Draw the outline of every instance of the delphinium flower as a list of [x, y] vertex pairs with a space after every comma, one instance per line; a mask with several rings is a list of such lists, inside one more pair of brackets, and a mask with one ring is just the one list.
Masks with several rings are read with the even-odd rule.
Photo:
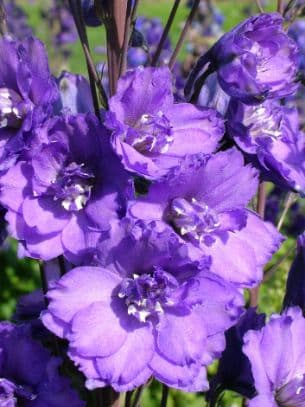
[[244, 151], [250, 160], [258, 161], [258, 166], [264, 179], [270, 180], [282, 186], [297, 192], [305, 193], [305, 163], [304, 159], [305, 147], [305, 138], [304, 133], [299, 131], [298, 124], [298, 115], [296, 109], [286, 107], [281, 105], [276, 101], [267, 101], [260, 105], [254, 106], [248, 106], [235, 100], [231, 100], [227, 114], [228, 124], [227, 128], [229, 133], [242, 151]]
[[260, 330], [255, 331], [249, 330], [244, 337], [244, 342], [243, 351], [250, 361], [257, 395], [249, 401], [249, 407], [300, 407], [305, 405], [305, 388], [304, 384], [305, 376], [305, 346], [304, 342], [305, 328], [305, 319], [303, 318], [301, 310], [297, 307], [285, 309], [282, 315], [273, 315], [267, 325]]
[[110, 148], [108, 131], [101, 125], [93, 114], [79, 115], [75, 116], [71, 115], [60, 116], [49, 120], [38, 131], [32, 146], [32, 159], [24, 161], [21, 160], [6, 173], [0, 180], [1, 189], [0, 200], [8, 210], [7, 218], [9, 222], [11, 234], [21, 242], [27, 255], [47, 260], [64, 253], [72, 262], [77, 263], [85, 256], [89, 260], [89, 255], [95, 248], [96, 241], [101, 231], [108, 230], [111, 218], [121, 216], [124, 210], [125, 199], [129, 186], [129, 177]]
[[305, 205], [305, 203], [303, 199], [299, 199], [291, 205], [289, 212], [288, 219], [283, 228], [284, 232], [291, 237], [296, 238], [305, 231], [304, 203]]
[[93, 112], [94, 110], [91, 92], [89, 83], [87, 79], [81, 75], [74, 74], [66, 71], [63, 71], [57, 81], [59, 89], [59, 99], [56, 103], [55, 110], [57, 112], [69, 112], [73, 114]]
[[[305, 25], [303, 19], [299, 19], [290, 26], [288, 33], [289, 36], [294, 39], [299, 48], [299, 55], [298, 64], [300, 73], [300, 77], [304, 76], [305, 72], [305, 48], [304, 44], [305, 34]], [[295, 94], [286, 99], [285, 104], [289, 106], [296, 106], [298, 110], [299, 116], [300, 127], [304, 129], [305, 121], [305, 87], [301, 82], [298, 90]]]
[[76, 42], [77, 38], [77, 33], [74, 21], [71, 13], [69, 7], [67, 0], [52, 0], [50, 9], [46, 11], [43, 16], [47, 21], [47, 23], [52, 31], [53, 37], [53, 44], [56, 49], [66, 58], [70, 56], [71, 50], [67, 47], [72, 43]]
[[47, 56], [43, 45], [39, 40], [32, 38], [22, 41], [18, 41], [2, 38], [0, 41], [0, 57], [1, 61], [0, 70], [0, 171], [5, 170], [15, 162], [21, 152], [23, 152], [33, 129], [40, 125], [50, 113], [52, 104], [58, 97], [58, 90], [49, 70]]
[[[192, 30], [196, 30], [200, 34], [203, 36], [212, 37], [218, 37], [223, 34], [223, 25], [225, 17], [212, 3], [208, 3], [203, 0], [201, 0], [197, 9], [194, 17], [192, 21]], [[194, 2], [190, 1], [187, 5], [190, 9], [192, 7]], [[191, 34], [192, 37], [192, 31]]]
[[262, 13], [246, 20], [227, 33], [205, 54], [199, 60], [190, 75], [186, 87], [186, 97], [191, 98], [197, 91], [203, 78], [216, 71], [219, 84], [228, 95], [248, 104], [258, 104], [269, 98], [281, 98], [294, 93], [297, 88], [297, 70], [298, 52], [297, 45], [285, 32], [283, 28], [283, 17], [277, 13]]
[[[164, 27], [161, 22], [158, 18], [147, 18], [142, 16], [138, 16], [135, 25], [135, 29], [142, 35], [144, 43], [143, 42], [138, 44], [134, 41], [132, 45], [128, 51], [127, 59], [128, 65], [133, 67], [141, 65], [145, 66], [145, 65], [149, 63], [156, 51], [163, 32]], [[171, 43], [169, 38], [167, 38], [164, 44], [160, 58], [161, 64], [165, 64], [168, 60], [170, 56], [171, 50]], [[136, 66], [135, 61], [140, 62]]]
[[135, 224], [121, 222], [111, 229], [111, 238], [101, 242], [101, 252], [98, 257], [103, 267], [79, 267], [72, 270], [54, 284], [47, 294], [49, 303], [48, 310], [41, 317], [46, 327], [58, 336], [69, 340], [69, 356], [76, 363], [87, 378], [87, 388], [92, 388], [110, 385], [117, 391], [127, 391], [145, 383], [151, 375], [169, 386], [189, 391], [197, 391], [207, 389], [208, 385], [204, 368], [219, 356], [224, 347], [224, 331], [236, 322], [242, 310], [242, 296], [233, 286], [208, 272], [209, 259], [205, 258], [200, 262], [190, 262], [185, 254], [184, 248], [172, 232], [160, 234], [154, 225], [144, 226], [140, 221]]
[[[199, 259], [203, 254], [212, 256], [211, 271], [225, 279], [242, 286], [249, 286], [257, 284], [262, 279], [262, 268], [277, 249], [281, 241], [281, 237], [272, 225], [263, 221], [255, 214], [246, 208], [257, 189], [257, 172], [250, 166], [244, 166], [243, 156], [235, 148], [224, 152], [220, 152], [208, 159], [196, 157], [188, 160], [176, 170], [172, 171], [164, 181], [155, 183], [150, 186], [148, 194], [129, 204], [129, 216], [147, 221], [156, 221], [162, 230], [170, 229], [175, 231], [182, 241], [187, 243], [189, 254], [193, 259]], [[238, 257], [232, 254], [238, 252]]]
[[68, 405], [72, 407], [82, 407], [86, 405], [79, 397], [75, 390], [72, 389], [68, 378], [60, 375], [59, 370], [61, 359], [52, 357], [49, 351], [43, 347], [40, 343], [32, 338], [30, 329], [27, 325], [17, 326], [7, 322], [0, 322], [0, 405], [4, 407], [24, 406], [25, 407], [65, 407]]
[[224, 132], [223, 122], [214, 110], [205, 108], [198, 108], [188, 103], [174, 103], [172, 91], [172, 81], [170, 72], [168, 68], [139, 68], [129, 72], [119, 80], [117, 93], [109, 101], [109, 111], [105, 115], [105, 124], [112, 132], [111, 141], [113, 148], [121, 159], [124, 166], [127, 170], [150, 179], [157, 179], [165, 175], [171, 167], [176, 166], [184, 155], [202, 153], [208, 154], [214, 151]]
[[255, 308], [249, 308], [242, 316], [236, 325], [230, 328], [226, 333], [226, 347], [221, 356], [218, 367], [217, 373], [212, 379], [211, 388], [207, 397], [212, 401], [216, 401], [224, 390], [230, 390], [238, 393], [249, 399], [255, 396], [255, 392], [254, 381], [249, 360], [242, 351], [243, 342], [243, 338], [246, 332], [250, 330], [260, 330], [265, 324], [265, 314], [257, 314]]
[[285, 195], [285, 191], [278, 187], [273, 187], [271, 191], [268, 193], [266, 201], [265, 210], [265, 214], [264, 219], [274, 224], [278, 224], [277, 223], [281, 214], [281, 208], [283, 201], [284, 203]]
[[299, 49], [299, 59], [298, 61], [299, 69], [303, 71], [305, 70], [305, 47], [304, 43], [305, 39], [305, 21], [302, 19], [297, 19], [289, 28], [288, 35], [294, 40], [297, 45]]
[[15, 0], [4, 0], [4, 4], [6, 12], [6, 18], [8, 30], [10, 35], [19, 40], [23, 40], [24, 38], [29, 37], [33, 34], [33, 30], [29, 25], [27, 19], [28, 18], [24, 11], [24, 10], [21, 6], [17, 4]]

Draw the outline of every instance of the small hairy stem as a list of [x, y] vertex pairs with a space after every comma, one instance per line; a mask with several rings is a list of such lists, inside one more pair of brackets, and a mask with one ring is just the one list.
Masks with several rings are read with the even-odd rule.
[[260, 218], [264, 219], [266, 202], [266, 186], [264, 182], [262, 182], [259, 186], [257, 200], [257, 213], [262, 217]]
[[90, 53], [90, 49], [86, 29], [85, 24], [83, 18], [81, 5], [80, 0], [69, 0], [69, 5], [71, 10], [81, 43], [86, 60], [87, 67], [90, 85], [94, 108], [96, 116], [100, 119], [99, 108], [99, 104], [95, 85], [97, 85], [99, 90], [101, 103], [106, 109], [108, 105], [106, 94], [104, 90], [99, 77], [97, 73]]
[[128, 48], [130, 41], [130, 36], [132, 20], [132, 0], [128, 0], [127, 6], [126, 17], [125, 25], [124, 38], [122, 51], [120, 65], [119, 76], [123, 75], [125, 73], [127, 64], [127, 56]]
[[[259, 186], [258, 190], [257, 199], [257, 213], [262, 217], [260, 218], [264, 219], [265, 210], [266, 202], [266, 186], [264, 182], [262, 182]], [[255, 308], [258, 304], [259, 296], [259, 286], [256, 287], [250, 290], [250, 306]]]
[[161, 400], [160, 407], [166, 407], [169, 393], [169, 387], [163, 384], [162, 391], [162, 396]]
[[171, 70], [173, 68], [177, 58], [179, 52], [182, 46], [189, 28], [190, 28], [192, 22], [199, 5], [200, 1], [201, 0], [195, 0], [190, 13], [186, 21], [183, 29], [180, 35], [179, 39], [171, 57], [168, 65]]
[[283, 15], [284, 11], [284, 0], [278, 0], [277, 5], [277, 12], [278, 12]]
[[263, 282], [265, 282], [269, 280], [275, 273], [281, 265], [296, 249], [295, 245], [293, 245], [293, 246], [289, 248], [285, 254], [272, 266], [267, 270], [266, 271], [264, 275]]
[[285, 201], [284, 209], [277, 225], [277, 230], [280, 231], [284, 222], [288, 212], [290, 208], [295, 201], [295, 197], [293, 193], [289, 193]]
[[174, 4], [170, 13], [169, 17], [165, 26], [160, 40], [156, 51], [153, 57], [151, 64], [151, 66], [156, 66], [158, 62], [160, 56], [164, 45], [167, 38], [172, 25], [178, 9], [181, 0], [175, 0]]
[[258, 8], [261, 13], [264, 13], [264, 10], [261, 3], [261, 0], [255, 0], [256, 2], [256, 4]]
[[139, 0], [135, 0], [134, 2], [134, 6], [131, 14], [131, 20], [133, 24], [134, 24], [136, 17], [138, 7], [139, 3]]

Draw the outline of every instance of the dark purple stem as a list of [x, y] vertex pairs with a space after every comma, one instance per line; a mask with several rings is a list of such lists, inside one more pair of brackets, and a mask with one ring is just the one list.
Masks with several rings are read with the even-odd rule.
[[176, 61], [179, 52], [182, 46], [189, 28], [190, 28], [192, 22], [200, 2], [200, 0], [195, 0], [190, 13], [187, 19], [176, 46], [171, 57], [168, 65], [170, 69], [172, 69]]
[[45, 271], [44, 265], [42, 261], [39, 261], [39, 268], [41, 281], [42, 285], [42, 289], [44, 296], [45, 305], [48, 306], [48, 301], [46, 297], [46, 294], [48, 290], [48, 283]]
[[166, 407], [169, 393], [169, 387], [163, 384], [162, 391], [162, 396], [161, 400], [160, 407]]
[[144, 388], [143, 384], [142, 386], [138, 387], [138, 388], [135, 393], [135, 396], [133, 402], [132, 407], [138, 407], [140, 401]]
[[175, 2], [173, 6], [166, 24], [164, 29], [159, 43], [156, 51], [153, 57], [151, 64], [152, 66], [156, 66], [158, 62], [160, 56], [163, 49], [163, 47], [167, 38], [172, 25], [178, 9], [181, 0], [175, 0]]

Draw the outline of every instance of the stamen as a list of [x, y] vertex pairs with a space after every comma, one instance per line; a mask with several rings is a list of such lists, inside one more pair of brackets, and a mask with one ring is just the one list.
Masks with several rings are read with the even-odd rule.
[[187, 200], [183, 198], [176, 198], [172, 200], [169, 211], [169, 220], [181, 235], [182, 236], [200, 243], [208, 236], [214, 232], [220, 225], [217, 213], [203, 202], [199, 202], [194, 198]]
[[170, 123], [166, 116], [161, 111], [154, 115], [148, 114], [146, 113], [142, 115], [132, 130], [127, 133], [125, 141], [134, 147], [135, 149], [143, 154], [159, 154], [167, 152], [174, 139], [172, 135], [172, 128]]

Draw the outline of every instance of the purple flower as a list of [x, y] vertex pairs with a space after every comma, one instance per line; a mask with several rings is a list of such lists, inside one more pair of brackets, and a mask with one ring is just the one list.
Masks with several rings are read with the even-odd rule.
[[242, 351], [243, 341], [243, 337], [248, 330], [260, 330], [265, 324], [265, 314], [256, 314], [255, 308], [249, 308], [240, 319], [237, 324], [229, 329], [226, 333], [226, 347], [220, 359], [216, 376], [212, 379], [211, 388], [209, 392], [209, 399], [212, 401], [217, 399], [224, 390], [231, 390], [243, 395], [244, 397], [251, 398], [255, 395], [255, 390], [253, 377], [251, 371], [251, 366], [249, 360]]
[[29, 25], [27, 20], [27, 16], [24, 11], [23, 8], [16, 4], [16, 0], [5, 0], [4, 2], [6, 14], [7, 24], [9, 33], [15, 38], [19, 40], [23, 40], [24, 38], [29, 37], [33, 35], [33, 30]]
[[[146, 57], [146, 64], [152, 58], [156, 51], [164, 29], [163, 25], [159, 18], [147, 18], [142, 16], [138, 16], [136, 22], [135, 27], [137, 31], [141, 33], [145, 41]], [[160, 62], [164, 64], [169, 58], [171, 50], [171, 43], [169, 38], [167, 38], [164, 44], [160, 57]]]
[[65, 1], [59, 0], [52, 0], [53, 4], [46, 16], [48, 22], [50, 26], [54, 32], [53, 42], [55, 47], [60, 47], [76, 42], [78, 37], [74, 21], [68, 5]]
[[[243, 157], [237, 150], [233, 149], [224, 152], [218, 153], [210, 158], [201, 160], [197, 158], [187, 161], [164, 181], [151, 185], [148, 195], [130, 203], [129, 216], [147, 221], [156, 221], [161, 229], [172, 228], [188, 246], [189, 255], [196, 260], [204, 254], [212, 256], [212, 264], [211, 271], [225, 279], [243, 286], [250, 286], [256, 284], [262, 278], [262, 268], [277, 248], [281, 240], [280, 236], [272, 225], [263, 221], [245, 207], [257, 190], [257, 173], [251, 166], [244, 166]], [[238, 252], [238, 258], [232, 254]]]
[[45, 260], [49, 260], [63, 253], [71, 261], [76, 264], [95, 250], [96, 242], [101, 232], [109, 229], [110, 219], [123, 215], [129, 178], [110, 148], [107, 130], [97, 122], [97, 118], [93, 114], [58, 117], [48, 121], [37, 133], [37, 143], [33, 145], [33, 158], [28, 161], [20, 161], [1, 178], [1, 191], [0, 200], [8, 210], [7, 216], [13, 236], [20, 240], [25, 250], [24, 254]]
[[268, 98], [282, 98], [295, 92], [297, 88], [296, 78], [297, 70], [298, 52], [296, 44], [285, 32], [283, 28], [283, 19], [279, 13], [262, 13], [246, 20], [227, 33], [204, 55], [198, 60], [197, 64], [191, 73], [186, 88], [186, 95], [189, 99], [200, 84], [202, 75], [206, 76], [213, 71], [217, 71], [217, 78], [223, 90], [231, 96], [247, 104], [258, 104]]
[[73, 270], [60, 279], [48, 293], [49, 308], [41, 317], [45, 326], [57, 335], [69, 341], [69, 356], [76, 363], [87, 378], [88, 389], [110, 385], [117, 391], [126, 391], [145, 383], [152, 376], [172, 387], [183, 389], [187, 391], [197, 391], [207, 389], [205, 367], [219, 356], [224, 347], [224, 330], [232, 326], [241, 313], [242, 297], [231, 285], [212, 275], [207, 270], [209, 263], [206, 258], [200, 263], [192, 263], [187, 260], [184, 249], [173, 233], [161, 234], [153, 227], [143, 228], [139, 222], [133, 226], [127, 223], [125, 231], [122, 223], [111, 230], [113, 245], [106, 258], [102, 255], [105, 267], [80, 267]]
[[0, 405], [4, 407], [13, 407], [18, 405], [26, 407], [64, 407], [68, 405], [72, 407], [80, 407], [85, 406], [85, 402], [81, 401], [76, 393], [70, 386], [69, 380], [59, 374], [60, 359], [51, 356], [50, 352], [44, 348], [41, 344], [32, 338], [29, 327], [25, 325], [21, 326], [15, 326], [8, 322], [0, 322]]
[[49, 71], [47, 56], [43, 45], [39, 40], [32, 38], [20, 42], [2, 38], [0, 41], [0, 57], [1, 61], [0, 72], [0, 171], [5, 170], [15, 162], [20, 153], [24, 150], [27, 139], [34, 128], [41, 124], [48, 114], [51, 106], [58, 96], [56, 85]]
[[55, 110], [59, 112], [69, 112], [73, 114], [93, 112], [94, 110], [91, 93], [90, 86], [86, 78], [81, 75], [76, 75], [64, 70], [58, 79], [58, 85], [60, 94], [60, 98], [56, 104]]
[[106, 112], [106, 118], [105, 125], [113, 131], [111, 141], [114, 149], [121, 159], [126, 169], [135, 173], [151, 179], [159, 178], [167, 173], [171, 167], [176, 166], [184, 155], [202, 153], [209, 154], [216, 148], [224, 130], [222, 121], [214, 110], [199, 108], [187, 103], [174, 104], [171, 75], [168, 68], [139, 68], [129, 72], [119, 81], [117, 94], [109, 100], [110, 112]]
[[259, 331], [248, 331], [244, 337], [244, 342], [243, 351], [250, 360], [257, 396], [249, 401], [249, 407], [302, 407], [305, 403], [305, 347], [304, 343], [305, 323], [301, 310], [297, 307], [287, 309], [282, 315], [273, 315], [268, 324]]
[[305, 145], [305, 138], [303, 133], [298, 130], [298, 115], [296, 109], [292, 109], [281, 105], [276, 101], [269, 101], [257, 106], [248, 106], [235, 100], [231, 100], [228, 111], [228, 132], [241, 149], [248, 154], [250, 160], [253, 158], [258, 161], [258, 165], [262, 173], [263, 178], [270, 180], [286, 188], [303, 193], [305, 192], [305, 163], [304, 159]]
[[297, 19], [290, 27], [288, 33], [289, 36], [295, 41], [299, 48], [300, 53], [299, 56], [299, 67], [303, 72], [305, 69], [305, 21], [301, 19]]

